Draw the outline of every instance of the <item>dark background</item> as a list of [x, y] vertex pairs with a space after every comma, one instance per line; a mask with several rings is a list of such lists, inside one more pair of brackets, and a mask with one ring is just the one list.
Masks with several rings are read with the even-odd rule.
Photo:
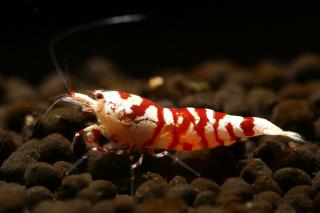
[[236, 5], [231, 6], [209, 5], [189, 5], [183, 8], [176, 9], [169, 5], [153, 5], [149, 7], [124, 3], [117, 5], [108, 4], [104, 5], [90, 1], [84, 3], [74, 2], [68, 5], [64, 2], [52, 1], [41, 2], [43, 1], [18, 1], [8, 5], [1, 4], [0, 72], [5, 75], [14, 75], [21, 76], [29, 81], [36, 82], [51, 71], [53, 67], [48, 50], [48, 45], [51, 39], [60, 32], [76, 25], [112, 16], [136, 13], [146, 14], [148, 18], [144, 22], [98, 28], [79, 33], [63, 40], [56, 48], [56, 53], [62, 65], [66, 60], [70, 70], [78, 66], [90, 55], [103, 55], [109, 57], [126, 72], [136, 76], [144, 76], [162, 68], [174, 67], [181, 68], [189, 68], [202, 60], [214, 58], [230, 58], [243, 65], [251, 65], [262, 59], [267, 58], [283, 61], [290, 61], [300, 54], [306, 52], [320, 52], [320, 20], [318, 8], [297, 6], [293, 7], [262, 6], [255, 9], [248, 8], [242, 9]]

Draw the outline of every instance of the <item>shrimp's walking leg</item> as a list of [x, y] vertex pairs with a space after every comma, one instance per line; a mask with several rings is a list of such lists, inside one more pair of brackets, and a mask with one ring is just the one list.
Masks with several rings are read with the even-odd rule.
[[85, 160], [88, 158], [89, 154], [91, 151], [95, 151], [96, 150], [95, 146], [94, 148], [92, 148], [87, 152], [80, 158], [73, 163], [72, 167], [71, 167], [65, 171], [65, 175], [67, 176], [70, 175], [71, 171], [73, 170], [80, 164]]
[[85, 136], [86, 142], [92, 143], [96, 143], [97, 141], [97, 137], [100, 133], [100, 127], [98, 125], [94, 124], [95, 125], [91, 125], [83, 129], [76, 133], [73, 139], [71, 148], [73, 149], [74, 146], [77, 142], [81, 136]]
[[84, 136], [86, 143], [88, 143], [94, 145], [94, 147], [90, 148], [90, 150], [86, 152], [83, 156], [74, 162], [73, 166], [66, 171], [64, 175], [69, 175], [71, 172], [73, 170], [80, 164], [89, 157], [89, 153], [93, 151], [96, 151], [110, 153], [116, 153], [121, 152], [121, 154], [123, 150], [118, 150], [120, 149], [114, 150], [105, 148], [101, 146], [100, 147], [99, 141], [100, 133], [100, 129], [98, 125], [94, 124], [83, 129], [76, 133], [74, 137], [72, 143], [71, 148], [72, 150], [74, 146], [81, 136]]
[[130, 192], [132, 196], [134, 193], [135, 188], [134, 190], [135, 175], [135, 169], [139, 167], [139, 165], [140, 167], [143, 161], [144, 155], [142, 152], [139, 158], [136, 162], [132, 163], [130, 167]]
[[[91, 136], [87, 135], [90, 133], [92, 135], [91, 131], [93, 131], [93, 129], [97, 129], [99, 128], [96, 124], [89, 126], [75, 133], [75, 134], [72, 141], [71, 147], [72, 151], [74, 149], [74, 145], [78, 142], [80, 137], [83, 136], [85, 136], [86, 140]], [[97, 148], [95, 147], [93, 147], [80, 158], [73, 163], [72, 167], [65, 171], [65, 175], [67, 176], [70, 175], [71, 171], [73, 170], [80, 164], [85, 160], [88, 158], [90, 152], [93, 151], [97, 150]], [[89, 139], [88, 141], [90, 141]]]
[[89, 157], [89, 153], [94, 151], [98, 151], [108, 153], [123, 154], [123, 150], [115, 149], [117, 150], [107, 149], [102, 147], [102, 148], [97, 149], [97, 147], [94, 147], [92, 148], [88, 151], [80, 158], [73, 163], [72, 167], [69, 168], [65, 173], [66, 176], [68, 176], [71, 172], [73, 170], [80, 164]]
[[135, 162], [131, 164], [131, 169], [135, 169], [139, 167], [139, 165], [140, 167], [143, 161], [144, 156], [142, 152], [138, 160]]
[[164, 151], [159, 153], [155, 153], [151, 151], [147, 152], [152, 156], [156, 158], [161, 158], [165, 156], [166, 156], [170, 158], [174, 161], [179, 164], [186, 169], [195, 175], [195, 176], [200, 177], [200, 173], [195, 170], [185, 163], [179, 159], [179, 158], [167, 151]]

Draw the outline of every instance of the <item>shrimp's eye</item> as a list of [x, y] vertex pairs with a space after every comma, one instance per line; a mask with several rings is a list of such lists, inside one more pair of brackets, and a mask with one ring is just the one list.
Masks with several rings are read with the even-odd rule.
[[102, 93], [96, 93], [95, 95], [95, 99], [103, 99], [104, 97]]

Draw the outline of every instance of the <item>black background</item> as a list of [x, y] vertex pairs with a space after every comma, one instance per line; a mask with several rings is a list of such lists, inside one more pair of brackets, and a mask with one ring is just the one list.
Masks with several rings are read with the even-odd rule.
[[320, 52], [320, 19], [317, 7], [288, 6], [264, 5], [253, 9], [247, 6], [239, 7], [242, 5], [222, 6], [217, 4], [209, 5], [183, 5], [174, 8], [171, 4], [163, 5], [139, 5], [122, 2], [117, 5], [108, 2], [100, 3], [92, 1], [83, 2], [75, 1], [71, 3], [52, 1], [30, 1], [18, 1], [8, 5], [1, 4], [0, 72], [5, 75], [18, 75], [34, 83], [54, 69], [48, 52], [48, 45], [51, 39], [60, 32], [79, 24], [117, 15], [140, 13], [146, 14], [148, 18], [144, 21], [139, 23], [110, 26], [89, 30], [69, 37], [60, 42], [56, 49], [59, 60], [62, 65], [66, 60], [70, 69], [80, 65], [88, 56], [96, 54], [109, 57], [125, 71], [135, 76], [144, 76], [162, 68], [174, 67], [183, 68], [189, 68], [202, 60], [214, 58], [229, 58], [243, 65], [251, 65], [264, 58], [269, 58], [281, 61], [291, 61], [300, 54], [306, 52]]

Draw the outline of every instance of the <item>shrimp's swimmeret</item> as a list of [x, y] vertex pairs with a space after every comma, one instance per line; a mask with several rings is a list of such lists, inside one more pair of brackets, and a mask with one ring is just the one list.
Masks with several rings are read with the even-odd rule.
[[266, 119], [255, 117], [244, 117], [231, 115], [204, 108], [162, 108], [155, 103], [145, 98], [136, 95], [123, 92], [96, 90], [93, 98], [80, 93], [72, 93], [61, 100], [81, 106], [83, 110], [94, 113], [97, 117], [98, 123], [82, 130], [76, 134], [76, 138], [83, 134], [86, 138], [86, 142], [99, 150], [105, 149], [99, 145], [97, 139], [100, 133], [117, 145], [140, 151], [161, 149], [181, 151], [191, 151], [230, 145], [242, 138], [263, 135], [281, 135], [290, 138], [295, 141], [303, 142], [302, 137], [297, 133], [283, 130]]

